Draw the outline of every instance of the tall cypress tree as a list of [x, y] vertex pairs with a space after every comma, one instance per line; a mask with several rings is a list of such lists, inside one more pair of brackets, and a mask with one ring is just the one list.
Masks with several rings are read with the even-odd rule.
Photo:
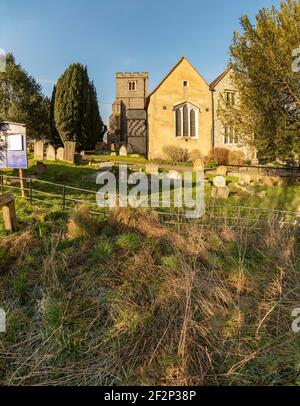
[[79, 63], [70, 65], [59, 79], [53, 96], [54, 116], [55, 127], [62, 141], [75, 141], [78, 148], [90, 149], [94, 148], [96, 142], [101, 139], [105, 130], [100, 114], [97, 99], [96, 91], [93, 83], [89, 80], [87, 68]]
[[58, 132], [55, 125], [54, 112], [54, 105], [56, 90], [56, 86], [54, 86], [53, 89], [50, 106], [50, 120], [49, 118], [50, 124], [50, 138], [52, 143], [57, 146], [62, 145], [62, 142]]

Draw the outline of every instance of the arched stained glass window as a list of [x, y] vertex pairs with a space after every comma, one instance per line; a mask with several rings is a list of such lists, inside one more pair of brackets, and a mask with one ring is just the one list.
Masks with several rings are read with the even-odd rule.
[[181, 132], [182, 126], [182, 116], [181, 109], [177, 109], [176, 112], [176, 137], [181, 137], [182, 135], [182, 130]]
[[196, 137], [196, 113], [194, 109], [193, 108], [190, 112], [190, 137]]
[[187, 105], [184, 105], [183, 110], [183, 136], [185, 137], [189, 137], [189, 111]]

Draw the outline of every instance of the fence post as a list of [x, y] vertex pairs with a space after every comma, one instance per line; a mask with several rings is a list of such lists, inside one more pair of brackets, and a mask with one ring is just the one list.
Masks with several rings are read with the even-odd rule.
[[29, 194], [30, 196], [29, 195], [30, 199], [30, 205], [32, 205], [32, 180], [30, 177], [29, 186]]
[[1, 172], [1, 194], [3, 194], [4, 190], [4, 176], [2, 170]]
[[65, 210], [65, 204], [66, 190], [65, 185], [63, 185], [63, 201], [62, 208], [64, 212]]

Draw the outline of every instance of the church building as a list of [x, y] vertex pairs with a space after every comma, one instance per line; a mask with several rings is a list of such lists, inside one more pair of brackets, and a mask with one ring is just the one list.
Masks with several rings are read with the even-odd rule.
[[239, 142], [238, 136], [232, 128], [224, 128], [217, 114], [218, 105], [222, 97], [234, 104], [238, 95], [233, 83], [231, 70], [226, 70], [209, 85], [199, 73], [186, 58], [182, 57], [150, 94], [148, 94], [148, 73], [116, 73], [116, 99], [113, 105], [113, 113], [110, 118], [109, 135], [109, 141], [127, 145], [129, 151], [146, 155], [150, 159], [165, 159], [164, 152], [164, 146], [172, 145], [184, 148], [190, 152], [197, 150], [204, 157], [208, 156], [213, 148], [224, 148], [230, 151], [241, 151], [245, 159], [249, 161], [255, 160], [255, 151], [250, 147]]

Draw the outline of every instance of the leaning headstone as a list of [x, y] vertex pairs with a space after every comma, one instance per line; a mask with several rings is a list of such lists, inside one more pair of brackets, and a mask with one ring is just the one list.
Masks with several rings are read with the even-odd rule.
[[182, 179], [181, 175], [178, 171], [174, 170], [170, 170], [167, 176], [169, 179], [176, 180], [180, 180]]
[[100, 163], [99, 168], [102, 171], [108, 171], [112, 170], [113, 166], [114, 168], [114, 163], [112, 162], [102, 162], [104, 163]]
[[56, 156], [55, 149], [52, 145], [48, 145], [47, 149], [46, 150], [46, 160], [49, 161], [54, 161], [56, 160]]
[[226, 187], [226, 178], [223, 176], [216, 176], [213, 180], [213, 185], [218, 188], [222, 188]]
[[146, 164], [145, 167], [145, 172], [148, 174], [158, 175], [159, 173], [159, 166], [155, 164]]
[[251, 175], [245, 172], [242, 172], [238, 174], [239, 178], [239, 184], [243, 186], [246, 186], [251, 184], [252, 180], [252, 179]]
[[119, 155], [122, 156], [127, 156], [127, 150], [126, 146], [122, 145], [119, 150]]
[[227, 167], [225, 166], [219, 166], [217, 169], [217, 175], [226, 176], [227, 176]]
[[195, 161], [193, 167], [194, 172], [203, 172], [204, 170], [204, 164], [203, 160], [199, 159], [198, 159], [196, 160]]
[[41, 140], [34, 143], [34, 160], [44, 160], [44, 142]]
[[64, 157], [64, 148], [60, 147], [59, 147], [57, 151], [56, 156], [57, 160], [63, 161]]
[[42, 162], [38, 161], [36, 165], [36, 171], [37, 175], [41, 175], [45, 173], [47, 169], [47, 165]]
[[127, 144], [127, 152], [128, 154], [132, 154], [133, 152], [133, 148], [131, 144]]
[[69, 163], [74, 163], [74, 159], [76, 146], [76, 143], [71, 141], [68, 141], [64, 143], [64, 161], [71, 162]]
[[212, 188], [211, 197], [213, 198], [228, 199], [229, 197], [230, 191], [228, 187], [227, 186], [223, 187], [219, 187], [213, 186]]

